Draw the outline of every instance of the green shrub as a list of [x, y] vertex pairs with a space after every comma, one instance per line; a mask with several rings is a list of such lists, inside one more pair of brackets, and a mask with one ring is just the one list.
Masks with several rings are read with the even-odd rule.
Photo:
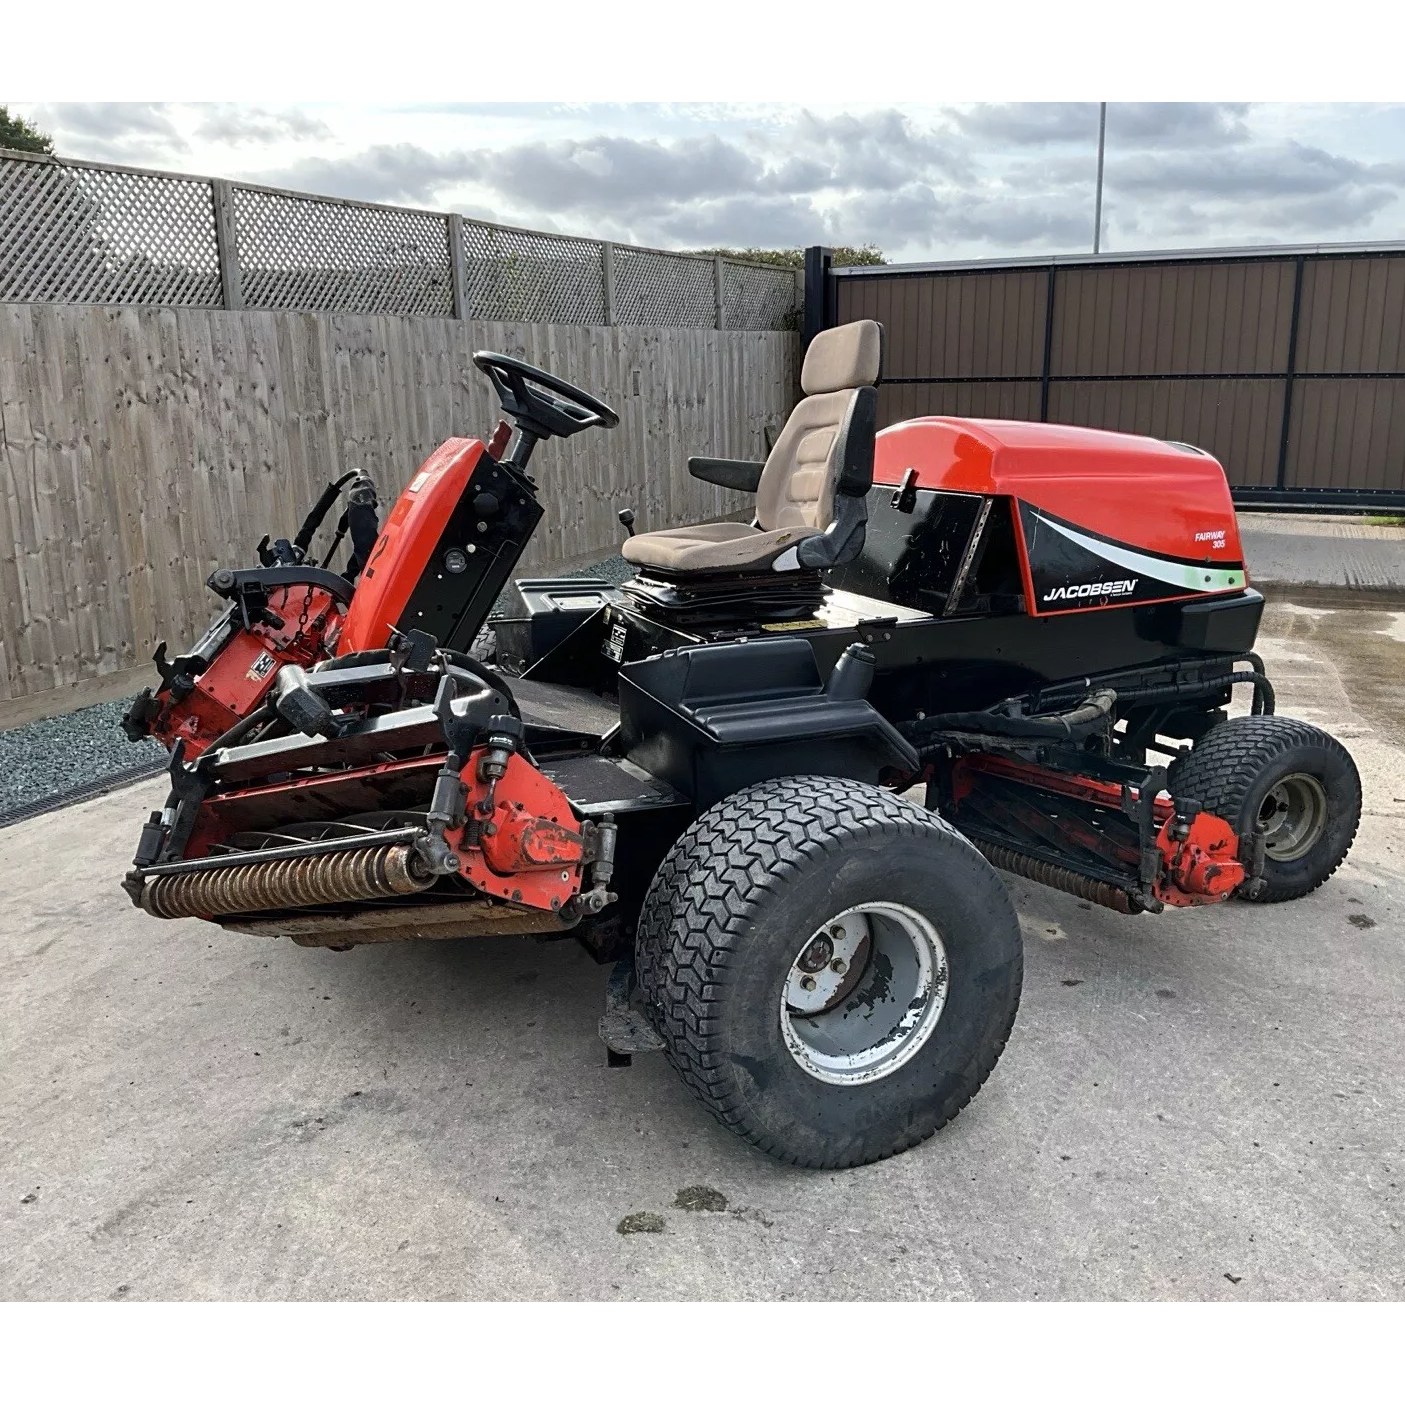
[[0, 104], [0, 148], [42, 154], [52, 154], [53, 145], [52, 138], [17, 114], [12, 115], [6, 106]]

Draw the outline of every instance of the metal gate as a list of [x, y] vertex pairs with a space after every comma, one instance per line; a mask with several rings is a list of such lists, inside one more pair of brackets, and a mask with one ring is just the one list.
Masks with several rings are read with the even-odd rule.
[[1225, 466], [1237, 502], [1286, 507], [1405, 508], [1405, 244], [1257, 248], [913, 265], [833, 267], [824, 248], [807, 250], [805, 328], [807, 337], [823, 327], [873, 317], [886, 328], [885, 371], [879, 394], [880, 426], [927, 414], [1046, 420], [1135, 432], [1194, 444], [1215, 454]]

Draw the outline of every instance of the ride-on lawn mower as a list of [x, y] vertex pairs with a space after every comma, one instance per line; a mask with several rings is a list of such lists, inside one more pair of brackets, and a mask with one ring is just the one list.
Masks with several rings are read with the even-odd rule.
[[[1020, 928], [996, 866], [1124, 913], [1307, 894], [1342, 862], [1360, 817], [1360, 782], [1349, 754], [1320, 729], [1275, 715], [1273, 689], [1253, 646], [1264, 600], [1248, 585], [1225, 475], [1215, 459], [1187, 445], [1058, 425], [923, 417], [874, 434], [883, 329], [863, 321], [817, 334], [804, 360], [801, 398], [765, 463], [693, 457], [693, 476], [755, 495], [755, 518], [630, 535], [622, 549], [638, 573], [620, 588], [592, 579], [508, 579], [541, 515], [529, 463], [539, 442], [616, 424], [615, 412], [587, 392], [503, 354], [478, 352], [506, 416], [487, 440], [449, 439], [415, 473], [381, 525], [369, 479], [332, 483], [295, 537], [259, 544], [260, 566], [210, 576], [225, 610], [189, 653], [156, 657], [162, 681], [135, 699], [124, 726], [170, 748], [171, 796], [143, 827], [126, 891], [145, 912], [341, 950], [366, 942], [514, 933], [577, 937], [600, 962], [615, 962], [600, 1030], [613, 1064], [661, 1046], [693, 1092], [726, 1125], [776, 1157], [806, 1166], [853, 1166], [913, 1147], [958, 1113], [991, 1072], [1013, 1024], [1023, 975]], [[349, 498], [320, 564], [308, 553], [340, 493]], [[1253, 690], [1251, 715], [1228, 718], [1225, 709], [1237, 685]], [[330, 560], [348, 534], [351, 560], [339, 574]]]

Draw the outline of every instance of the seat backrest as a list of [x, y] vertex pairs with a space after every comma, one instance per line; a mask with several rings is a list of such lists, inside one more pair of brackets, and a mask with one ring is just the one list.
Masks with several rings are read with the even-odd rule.
[[796, 405], [768, 457], [758, 485], [756, 519], [761, 529], [805, 528], [823, 532], [834, 519], [836, 492], [860, 497], [871, 487], [876, 411], [876, 386], [882, 370], [883, 328], [877, 321], [864, 320], [821, 331], [812, 339], [802, 367], [801, 386], [804, 396]]

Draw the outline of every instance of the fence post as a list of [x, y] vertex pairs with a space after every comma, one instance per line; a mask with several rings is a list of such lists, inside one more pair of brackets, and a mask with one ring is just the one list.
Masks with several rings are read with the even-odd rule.
[[1048, 270], [1046, 286], [1046, 303], [1040, 390], [1040, 406], [1039, 417], [1041, 422], [1048, 422], [1054, 326], [1056, 281], [1057, 267], [1051, 263]]
[[717, 330], [725, 330], [724, 259], [720, 256], [714, 256], [714, 286], [715, 326]]
[[452, 318], [464, 321], [468, 316], [465, 261], [463, 234], [463, 217], [458, 214], [450, 214], [447, 219], [447, 237], [451, 276]]
[[448, 284], [454, 297], [454, 312], [450, 313], [461, 322], [468, 317], [468, 285], [465, 280], [464, 267], [464, 215], [449, 215], [448, 220]]
[[612, 242], [604, 241], [601, 246], [603, 308], [604, 322], [608, 327], [616, 324], [615, 305], [614, 247]]
[[1296, 260], [1286, 368], [1283, 377], [1283, 406], [1275, 481], [1276, 489], [1283, 490], [1286, 486], [1286, 472], [1291, 430], [1293, 393], [1296, 369], [1302, 293], [1306, 260], [1300, 255]]
[[217, 256], [220, 276], [223, 307], [230, 310], [243, 309], [242, 271], [239, 262], [233, 183], [223, 179], [213, 179], [211, 183], [214, 215]]

